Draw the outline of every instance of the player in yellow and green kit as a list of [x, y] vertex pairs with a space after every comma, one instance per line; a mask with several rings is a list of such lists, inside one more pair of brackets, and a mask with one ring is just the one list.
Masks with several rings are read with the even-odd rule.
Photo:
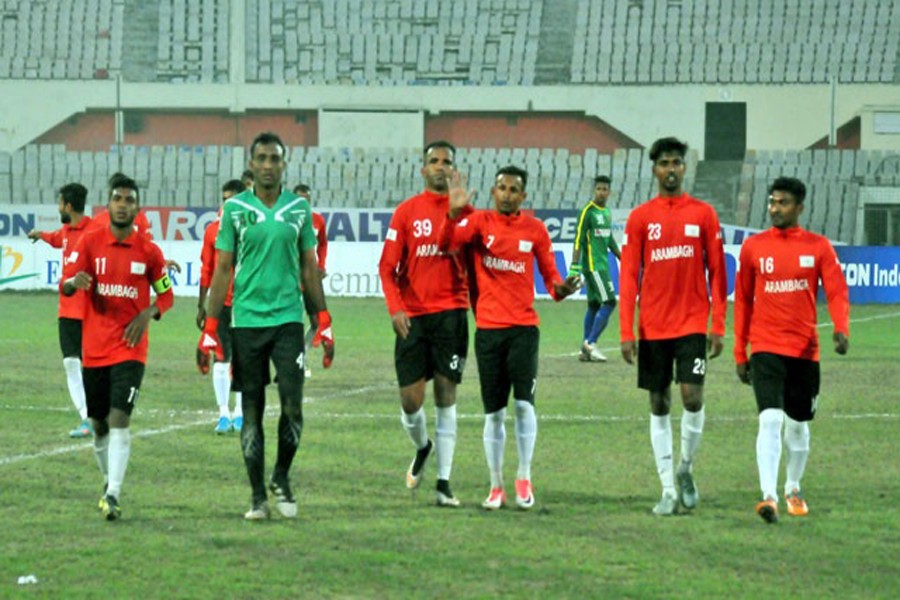
[[607, 325], [611, 314], [616, 305], [616, 296], [609, 269], [608, 254], [610, 250], [619, 259], [621, 255], [619, 248], [612, 235], [612, 213], [606, 205], [610, 192], [610, 178], [604, 175], [594, 178], [594, 197], [582, 210], [579, 217], [571, 265], [569, 273], [581, 273], [587, 288], [588, 298], [588, 306], [584, 320], [583, 342], [578, 360], [585, 362], [595, 361], [604, 362], [608, 359], [596, 347], [597, 340]]

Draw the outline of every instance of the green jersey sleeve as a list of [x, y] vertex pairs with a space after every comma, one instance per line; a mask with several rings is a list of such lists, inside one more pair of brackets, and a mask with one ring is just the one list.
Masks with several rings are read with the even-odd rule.
[[317, 242], [316, 236], [312, 224], [312, 212], [308, 203], [304, 201], [304, 216], [299, 238], [300, 248], [301, 252], [311, 249], [315, 249]]

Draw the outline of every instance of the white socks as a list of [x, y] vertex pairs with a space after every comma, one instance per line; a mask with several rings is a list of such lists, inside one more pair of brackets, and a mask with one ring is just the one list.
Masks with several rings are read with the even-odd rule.
[[795, 489], [800, 491], [800, 481], [804, 473], [809, 451], [810, 432], [808, 422], [798, 422], [785, 415], [784, 442], [786, 449], [786, 468], [785, 495], [790, 493]]
[[234, 397], [235, 395], [235, 404], [233, 412], [233, 418], [241, 417], [243, 416], [242, 407], [242, 392], [235, 392]]
[[67, 384], [71, 399], [82, 420], [87, 419], [87, 412], [85, 394], [83, 384], [81, 359], [73, 357], [63, 358], [64, 368], [66, 372]]
[[537, 430], [537, 424], [534, 406], [529, 402], [521, 400], [515, 400], [516, 435], [519, 457], [519, 463], [517, 475], [517, 479], [531, 480], [530, 469], [535, 446]]
[[230, 363], [226, 362], [214, 362], [212, 370], [212, 380], [216, 402], [219, 408], [220, 417], [230, 417], [228, 407], [231, 383], [230, 370]]
[[108, 494], [119, 498], [130, 454], [130, 430], [126, 428], [110, 428], [109, 434], [108, 461]]
[[485, 454], [489, 470], [492, 489], [503, 486], [502, 471], [506, 434], [504, 421], [506, 412], [505, 408], [485, 415], [483, 439]]
[[786, 479], [784, 489], [785, 496], [796, 490], [800, 490], [800, 481], [804, 473], [809, 451], [810, 432], [808, 422], [799, 422], [790, 418], [780, 409], [764, 409], [759, 416], [759, 431], [757, 439], [757, 460], [762, 494], [764, 499], [768, 497], [777, 500], [776, 487], [782, 448], [782, 426], [784, 430], [784, 444], [786, 451]]
[[662, 486], [664, 494], [675, 495], [672, 449], [673, 441], [670, 415], [659, 416], [651, 414], [650, 419], [650, 438], [658, 473]]
[[407, 414], [401, 411], [401, 421], [408, 435], [417, 449], [424, 448], [427, 444], [428, 440], [427, 433], [425, 412], [423, 407], [420, 407], [419, 410], [412, 414]]
[[446, 407], [437, 407], [436, 412], [437, 416], [436, 421], [436, 440], [438, 479], [446, 480], [450, 479], [455, 448], [457, 430], [456, 405]]
[[690, 471], [692, 461], [700, 444], [705, 418], [705, 410], [702, 406], [699, 411], [693, 412], [686, 410], [683, 413], [681, 421], [681, 461], [684, 468]]
[[760, 485], [763, 499], [770, 498], [777, 501], [776, 487], [782, 448], [781, 430], [785, 416], [781, 409], [765, 409], [759, 415], [759, 429], [757, 439], [756, 448]]
[[109, 441], [110, 439], [108, 434], [102, 437], [100, 437], [95, 434], [93, 440], [94, 444], [95, 456], [100, 470], [105, 482], [108, 482], [108, 455]]

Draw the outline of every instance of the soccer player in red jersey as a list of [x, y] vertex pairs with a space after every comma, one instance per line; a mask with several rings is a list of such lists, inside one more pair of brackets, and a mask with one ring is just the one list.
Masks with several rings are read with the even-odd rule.
[[[777, 481], [782, 447], [782, 431], [787, 456], [784, 492], [789, 516], [806, 516], [808, 507], [801, 493], [800, 481], [803, 476], [809, 452], [809, 423], [815, 415], [820, 382], [816, 303], [819, 281], [823, 284], [834, 331], [832, 338], [835, 352], [843, 356], [849, 349], [849, 292], [834, 249], [825, 237], [806, 231], [797, 224], [803, 211], [806, 189], [802, 181], [781, 176], [770, 185], [768, 211], [773, 227], [751, 237], [742, 245], [735, 292], [734, 353], [737, 375], [744, 384], [752, 384], [759, 413], [759, 426], [756, 449], [762, 498], [755, 510], [767, 523], [778, 521]], [[752, 353], [748, 361], [747, 348], [748, 342]]]
[[[79, 291], [70, 297], [61, 294], [58, 312], [59, 339], [70, 397], [81, 418], [81, 423], [69, 433], [70, 437], [80, 438], [92, 435], [91, 425], [87, 417], [87, 409], [82, 377], [81, 353], [82, 339], [82, 322], [84, 311], [85, 296], [84, 292]], [[87, 193], [87, 189], [79, 183], [68, 183], [59, 190], [59, 210], [62, 227], [54, 232], [31, 231], [26, 235], [33, 241], [42, 240], [55, 248], [62, 248], [62, 280], [71, 275], [71, 254], [78, 240], [91, 224], [91, 218], [84, 214]]]
[[[620, 278], [620, 335], [622, 356], [629, 365], [638, 359], [638, 387], [649, 391], [651, 444], [663, 490], [661, 500], [653, 509], [654, 514], [666, 516], [676, 513], [678, 504], [690, 509], [696, 506], [699, 496], [692, 472], [692, 463], [701, 439], [704, 421], [703, 390], [707, 358], [715, 358], [722, 352], [727, 296], [725, 261], [719, 221], [715, 210], [709, 205], [688, 195], [682, 188], [687, 144], [670, 137], [654, 141], [649, 154], [658, 184], [658, 196], [632, 210], [627, 222], [622, 247]], [[675, 381], [680, 384], [684, 412], [681, 423], [681, 460], [676, 473], [673, 468], [673, 446], [670, 414], [674, 361]], [[633, 325], [638, 295], [640, 299], [638, 332], [639, 344], [635, 339]], [[713, 321], [707, 339], [711, 311]]]
[[[153, 239], [152, 231], [149, 221], [144, 212], [139, 209], [134, 219], [133, 225], [133, 229], [151, 240]], [[93, 217], [92, 227], [107, 228], [110, 226], [110, 216], [107, 209]], [[109, 177], [108, 186], [110, 191], [117, 187], [120, 180], [129, 181], [133, 180], [126, 175], [118, 172]], [[181, 273], [181, 266], [175, 260], [166, 260], [166, 266], [177, 273]]]
[[505, 506], [506, 497], [502, 474], [505, 439], [505, 416], [511, 390], [515, 405], [515, 427], [519, 461], [515, 485], [517, 506], [527, 511], [535, 502], [531, 477], [531, 464], [536, 441], [537, 425], [534, 405], [538, 363], [539, 317], [534, 308], [534, 265], [535, 261], [551, 296], [558, 302], [580, 287], [580, 275], [574, 274], [564, 281], [556, 269], [551, 240], [543, 222], [518, 210], [526, 198], [527, 172], [514, 166], [506, 166], [497, 171], [491, 192], [496, 209], [477, 211], [460, 220], [461, 212], [468, 207], [473, 194], [466, 192], [460, 174], [454, 173], [451, 184], [448, 218], [441, 226], [439, 246], [442, 252], [452, 251], [468, 245], [473, 251], [479, 298], [476, 319], [475, 347], [485, 416], [483, 437], [485, 453], [490, 473], [491, 489], [482, 506], [491, 511]]
[[[379, 265], [382, 287], [396, 336], [394, 358], [401, 399], [403, 426], [418, 451], [406, 474], [406, 488], [415, 489], [420, 484], [426, 460], [436, 445], [437, 477], [436, 497], [438, 506], [457, 507], [459, 503], [449, 485], [456, 439], [456, 387], [461, 381], [467, 354], [468, 338], [468, 286], [464, 255], [443, 253], [438, 247], [438, 229], [447, 216], [449, 179], [455, 170], [455, 148], [445, 140], [426, 145], [421, 173], [425, 181], [425, 191], [401, 203], [394, 212], [387, 232]], [[437, 414], [435, 442], [428, 438], [424, 406], [426, 383], [432, 380]]]
[[[229, 412], [229, 398], [232, 387], [232, 375], [231, 362], [233, 345], [232, 341], [231, 312], [233, 286], [229, 287], [220, 316], [217, 330], [224, 360], [215, 362], [212, 366], [212, 380], [215, 398], [220, 414], [214, 430], [219, 435], [233, 431], [240, 432], [243, 425], [243, 418], [241, 392], [235, 388], [235, 401], [233, 414]], [[201, 266], [196, 323], [199, 329], [203, 330], [206, 319], [206, 301], [217, 259], [215, 243], [219, 229], [221, 214], [221, 210], [216, 220], [208, 225], [205, 231], [201, 251]], [[235, 179], [225, 183], [221, 189], [223, 202], [245, 190], [243, 183]], [[203, 374], [209, 371], [209, 362], [206, 355], [198, 350], [198, 366]]]
[[[324, 279], [326, 275], [326, 261], [328, 246], [326, 223], [322, 214], [313, 211], [312, 216], [313, 230], [316, 236], [316, 254], [320, 278]], [[316, 317], [314, 313], [308, 296], [304, 294], [304, 306], [310, 318], [311, 326], [306, 334], [305, 343], [308, 352], [317, 326]], [[293, 192], [304, 199], [311, 205], [311, 190], [308, 185], [301, 183], [293, 187]], [[309, 379], [312, 375], [310, 361], [306, 361], [305, 366], [305, 377]]]
[[[120, 517], [119, 499], [130, 453], [130, 417], [138, 398], [146, 363], [148, 344], [147, 328], [151, 319], [157, 319], [173, 305], [173, 294], [162, 251], [145, 236], [134, 231], [133, 222], [139, 208], [138, 189], [134, 180], [121, 177], [111, 191], [108, 206], [110, 225], [107, 229], [93, 227], [82, 236], [71, 255], [73, 275], [61, 281], [63, 295], [71, 296], [78, 290], [85, 290], [87, 296], [83, 327], [83, 376], [88, 412], [93, 424], [95, 453], [106, 484], [99, 506], [108, 521]], [[156, 292], [156, 303], [150, 303], [150, 287]]]

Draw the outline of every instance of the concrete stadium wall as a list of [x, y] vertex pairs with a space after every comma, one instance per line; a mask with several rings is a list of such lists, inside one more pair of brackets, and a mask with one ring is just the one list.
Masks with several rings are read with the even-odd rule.
[[[422, 111], [424, 115], [466, 111], [557, 112], [579, 112], [598, 117], [644, 147], [660, 136], [677, 135], [704, 154], [705, 103], [726, 101], [747, 103], [747, 147], [752, 148], [804, 148], [828, 133], [831, 111], [831, 90], [827, 85], [683, 86], [562, 86], [522, 87], [426, 86], [404, 87], [372, 86], [329, 86], [161, 84], [122, 83], [118, 94], [116, 81], [64, 82], [5, 80], [0, 83], [0, 114], [5, 115], [0, 131], [0, 151], [12, 152], [71, 116], [93, 109], [127, 109], [222, 110], [237, 114], [255, 110], [318, 111], [322, 109]], [[900, 85], [840, 85], [835, 92], [835, 124], [840, 125], [859, 115], [864, 117], [861, 148], [900, 149], [900, 135], [875, 135], [865, 120], [871, 118], [874, 106], [900, 111]]]

